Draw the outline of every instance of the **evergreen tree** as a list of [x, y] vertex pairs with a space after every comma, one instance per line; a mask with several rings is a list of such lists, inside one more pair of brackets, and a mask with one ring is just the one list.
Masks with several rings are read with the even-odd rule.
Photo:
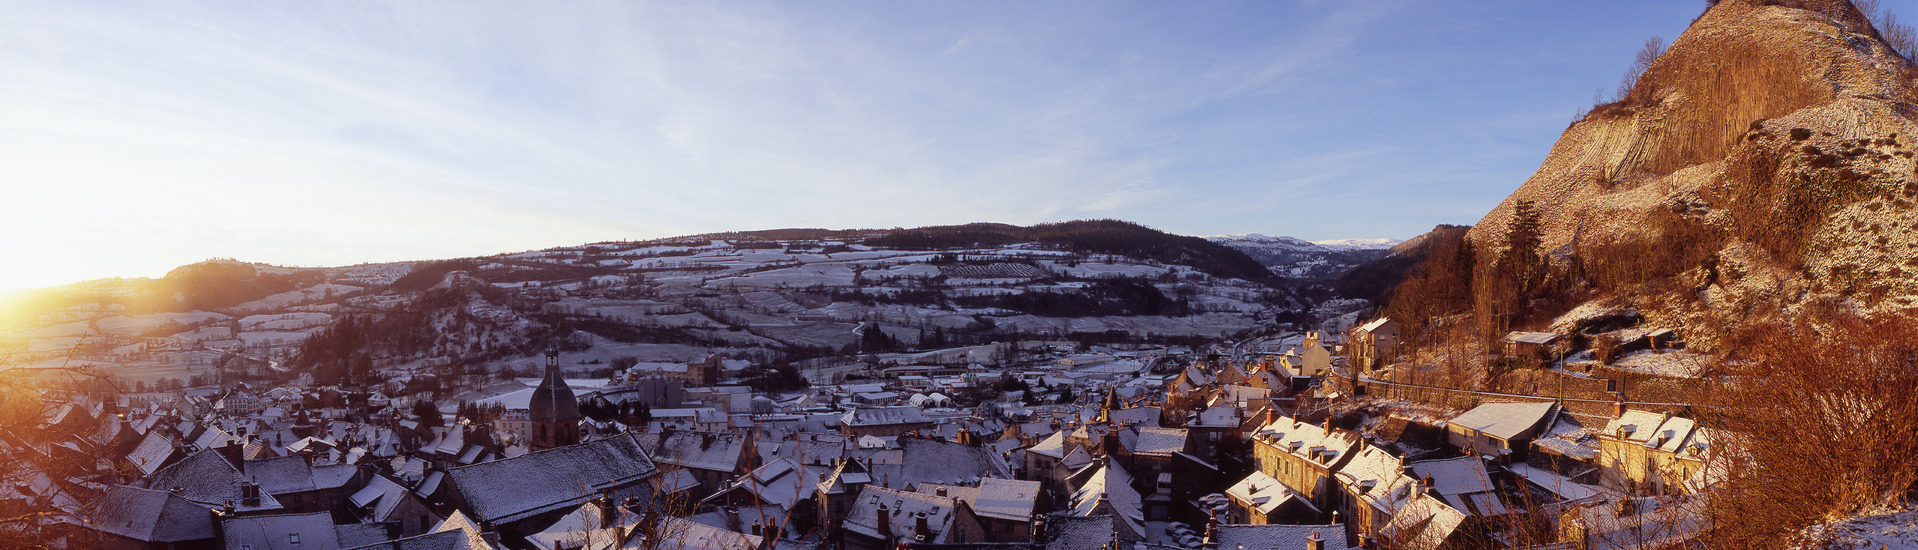
[[436, 404], [430, 400], [419, 400], [414, 403], [411, 411], [423, 428], [439, 427], [444, 425], [444, 418], [438, 410]]

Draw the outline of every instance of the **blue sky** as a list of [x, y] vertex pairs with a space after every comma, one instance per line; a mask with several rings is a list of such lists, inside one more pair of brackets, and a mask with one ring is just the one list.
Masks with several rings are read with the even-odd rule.
[[989, 221], [1023, 224], [1085, 218], [1120, 218], [1181, 234], [1267, 233], [1307, 238], [1410, 237], [1441, 223], [1471, 223], [1525, 180], [1576, 112], [1612, 91], [1646, 37], [1676, 38], [1705, 2], [1374, 1], [1280, 2], [314, 2], [141, 3], [0, 1], [0, 175], [10, 206], [0, 221], [0, 290], [111, 276], [158, 276], [172, 267], [212, 257], [308, 266], [479, 255], [596, 241], [784, 227], [893, 227]]

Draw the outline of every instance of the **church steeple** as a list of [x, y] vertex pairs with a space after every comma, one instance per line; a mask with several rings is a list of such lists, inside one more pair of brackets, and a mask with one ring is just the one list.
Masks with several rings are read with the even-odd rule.
[[558, 365], [558, 348], [551, 348], [546, 353], [548, 361], [544, 378], [531, 397], [528, 408], [528, 417], [532, 422], [533, 433], [531, 438], [532, 448], [541, 449], [569, 445], [579, 443], [579, 422], [581, 418], [575, 394], [565, 381]]

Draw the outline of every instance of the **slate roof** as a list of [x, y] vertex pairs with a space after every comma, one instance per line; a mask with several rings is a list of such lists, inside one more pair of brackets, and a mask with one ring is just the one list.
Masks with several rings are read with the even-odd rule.
[[149, 478], [147, 487], [163, 490], [179, 487], [183, 489], [182, 496], [194, 502], [215, 506], [220, 506], [231, 501], [239, 511], [281, 510], [281, 504], [269, 493], [262, 492], [258, 505], [248, 507], [242, 499], [241, 485], [245, 480], [241, 473], [215, 450], [201, 450], [161, 470]]
[[410, 491], [403, 485], [382, 475], [374, 475], [364, 487], [349, 496], [349, 500], [354, 507], [369, 511], [368, 519], [377, 522], [386, 521], [401, 502], [405, 499], [405, 493]]
[[1030, 448], [1026, 451], [1055, 458], [1063, 458], [1067, 452], [1065, 445], [1066, 432], [1062, 431], [1052, 432], [1052, 434]]
[[656, 467], [632, 436], [628, 434], [580, 444], [539, 451], [518, 457], [454, 468], [447, 472], [456, 489], [480, 519], [495, 524], [517, 520], [585, 502], [597, 494], [598, 489], [626, 486], [657, 473]]
[[[1258, 430], [1255, 436], [1259, 442], [1275, 446], [1279, 450], [1295, 456], [1310, 459], [1313, 449], [1321, 451], [1315, 463], [1331, 468], [1360, 446], [1359, 435], [1343, 430], [1331, 430], [1324, 426], [1301, 422], [1291, 417], [1278, 417]], [[1394, 457], [1393, 466], [1397, 464]]]
[[1131, 447], [1131, 451], [1136, 454], [1155, 456], [1167, 456], [1184, 450], [1188, 433], [1183, 429], [1142, 427], [1137, 430], [1136, 443]]
[[1296, 500], [1317, 511], [1307, 498], [1289, 489], [1277, 480], [1261, 472], [1255, 471], [1228, 488], [1224, 494], [1262, 514], [1269, 514], [1288, 501]]
[[1548, 402], [1540, 403], [1489, 403], [1481, 405], [1450, 420], [1449, 424], [1465, 427], [1500, 439], [1509, 440], [1519, 436], [1524, 432], [1544, 422], [1556, 410], [1556, 404]]
[[922, 423], [930, 424], [934, 421], [918, 407], [906, 406], [898, 407], [881, 407], [856, 409], [846, 412], [841, 418], [842, 425], [858, 427], [863, 426], [877, 426]]
[[969, 503], [974, 513], [980, 516], [1022, 522], [1029, 521], [1037, 498], [1041, 490], [1041, 482], [993, 478], [982, 479], [977, 488], [977, 496]]
[[1048, 540], [1046, 550], [1100, 550], [1113, 540], [1113, 524], [1110, 516], [1078, 517], [1061, 516], [1048, 518], [1045, 532]]
[[1012, 471], [1002, 458], [983, 446], [973, 446], [933, 439], [904, 437], [897, 440], [900, 447], [898, 461], [883, 461], [875, 455], [870, 471], [875, 477], [884, 480], [892, 488], [907, 488], [920, 483], [958, 483], [971, 484], [988, 477], [1013, 478]]
[[1466, 515], [1437, 499], [1424, 497], [1412, 499], [1396, 512], [1380, 533], [1387, 538], [1399, 541], [1402, 547], [1416, 549], [1437, 549], [1448, 539], [1466, 519]]
[[801, 465], [787, 459], [777, 459], [754, 470], [722, 490], [721, 494], [727, 491], [745, 491], [750, 494], [756, 494], [761, 502], [776, 504], [788, 510], [793, 509], [799, 502], [813, 498], [822, 477], [831, 472], [820, 465]]
[[223, 518], [220, 523], [226, 550], [285, 550], [341, 548], [338, 533], [329, 513], [317, 513], [251, 516]]
[[745, 456], [745, 447], [748, 443], [748, 437], [740, 434], [690, 431], [674, 431], [666, 434], [654, 433], [643, 433], [634, 435], [640, 446], [657, 462], [698, 469], [727, 473], [736, 472]]
[[127, 454], [125, 459], [141, 471], [143, 475], [150, 476], [165, 465], [167, 460], [173, 457], [176, 450], [175, 444], [157, 431], [148, 433], [134, 450]]
[[542, 381], [532, 394], [528, 406], [528, 416], [532, 421], [549, 422], [576, 421], [582, 417], [579, 411], [576, 396], [561, 374], [557, 364], [548, 364]]
[[1326, 548], [1344, 548], [1344, 528], [1342, 524], [1319, 525], [1283, 525], [1275, 524], [1265, 525], [1223, 524], [1218, 526], [1216, 547], [1220, 549], [1251, 550], [1298, 550], [1308, 548], [1307, 540], [1315, 536], [1327, 544]]
[[313, 468], [300, 455], [246, 462], [245, 476], [259, 484], [266, 491], [275, 495], [311, 491], [315, 489], [313, 481]]
[[[1362, 450], [1355, 452], [1351, 460], [1333, 476], [1349, 492], [1357, 494], [1360, 501], [1378, 511], [1388, 513], [1399, 510], [1411, 495], [1415, 484], [1412, 478], [1401, 471], [1399, 457], [1373, 446], [1366, 446]], [[1369, 481], [1371, 488], [1361, 490]]]
[[[1483, 516], [1497, 516], [1510, 512], [1496, 497], [1496, 488], [1486, 471], [1483, 458], [1469, 456], [1449, 459], [1414, 462], [1408, 466], [1420, 478], [1431, 477], [1432, 487], [1449, 506], [1462, 511], [1470, 511]], [[1477, 498], [1477, 495], [1491, 495], [1491, 500]]]
[[153, 542], [183, 542], [215, 539], [216, 535], [209, 507], [166, 492], [125, 486], [109, 486], [82, 514], [82, 526], [140, 541]]
[[443, 521], [431, 533], [349, 549], [347, 550], [493, 550], [493, 546], [487, 544], [481, 536], [478, 528], [461, 513], [456, 511], [453, 516]]
[[1160, 427], [1161, 407], [1138, 407], [1126, 409], [1112, 410], [1108, 412], [1108, 419], [1117, 426], [1137, 426], [1156, 428]]
[[[842, 524], [846, 530], [882, 540], [888, 536], [900, 537], [906, 540], [912, 540], [916, 523], [915, 514], [926, 513], [929, 527], [934, 532], [932, 539], [923, 542], [937, 544], [949, 542], [956, 513], [957, 500], [949, 497], [892, 490], [880, 487], [868, 487], [863, 489]], [[878, 528], [879, 508], [883, 505], [888, 516], [889, 533], [879, 533]]]
[[675, 517], [664, 517], [656, 528], [657, 532], [671, 535], [662, 537], [655, 548], [657, 550], [756, 550], [764, 544], [763, 537], [744, 534], [697, 523], [686, 519]]
[[1100, 506], [1102, 502], [1109, 503], [1112, 512], [1126, 523], [1133, 533], [1143, 534], [1145, 521], [1141, 495], [1132, 487], [1133, 477], [1123, 467], [1113, 464], [1106, 464], [1089, 478], [1087, 482], [1072, 495], [1069, 514], [1078, 517], [1087, 517], [1106, 513]]

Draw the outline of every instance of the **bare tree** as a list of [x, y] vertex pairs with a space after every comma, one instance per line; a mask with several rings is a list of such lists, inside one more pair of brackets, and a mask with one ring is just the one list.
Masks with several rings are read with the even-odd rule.
[[[1653, 36], [1646, 41], [1635, 57], [1633, 63], [1624, 76], [1615, 96], [1615, 101], [1622, 101], [1628, 97], [1644, 75], [1652, 65], [1664, 52], [1668, 45], [1661, 37]], [[1656, 82], [1650, 83], [1655, 86]]]
[[1809, 525], [1903, 504], [1918, 484], [1918, 459], [1910, 451], [1918, 446], [1918, 433], [1911, 421], [1918, 416], [1918, 319], [1891, 313], [1869, 318], [1848, 311], [1759, 323], [1734, 339], [1726, 349], [1735, 350], [1719, 364], [1720, 381], [1701, 425], [1719, 429], [1713, 442], [1726, 461], [1711, 500], [1716, 542], [1736, 546], [1772, 546]]

